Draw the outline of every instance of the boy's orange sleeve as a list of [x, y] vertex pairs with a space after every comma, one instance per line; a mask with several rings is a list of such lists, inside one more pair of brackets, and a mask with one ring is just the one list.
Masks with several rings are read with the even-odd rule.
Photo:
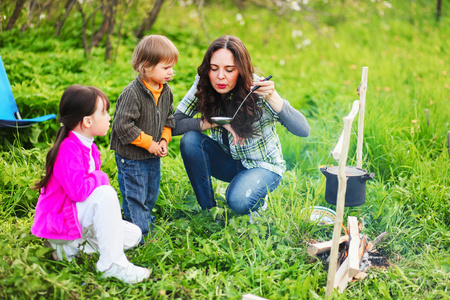
[[132, 140], [131, 144], [138, 146], [147, 150], [150, 146], [153, 140], [153, 137], [149, 135], [144, 133], [144, 131], [141, 131], [140, 135], [133, 141]]
[[168, 144], [171, 141], [172, 137], [172, 128], [168, 127], [164, 127], [162, 134], [161, 139], [165, 139], [167, 142]]

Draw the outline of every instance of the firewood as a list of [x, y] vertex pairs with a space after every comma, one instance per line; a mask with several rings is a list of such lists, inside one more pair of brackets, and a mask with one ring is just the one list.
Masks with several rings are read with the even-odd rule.
[[353, 276], [349, 275], [349, 268], [348, 270], [349, 264], [349, 258], [347, 257], [341, 265], [336, 273], [335, 277], [334, 288], [338, 288], [339, 292], [342, 293], [348, 285], [349, 282], [352, 281]]
[[349, 266], [348, 267], [348, 276], [352, 278], [355, 275], [359, 272], [359, 267], [360, 263], [359, 254], [360, 239], [359, 235], [358, 222], [357, 218], [353, 216], [348, 216], [348, 222], [350, 233], [350, 241], [348, 253]]
[[364, 272], [360, 272], [358, 273], [353, 277], [358, 280], [362, 280], [366, 278], [368, 275], [368, 273]]
[[384, 232], [379, 235], [371, 242], [369, 242], [368, 249], [368, 251], [372, 251], [375, 246], [379, 243], [386, 239], [388, 235], [388, 232]]
[[[332, 241], [327, 241], [323, 242], [311, 244], [308, 244], [307, 251], [308, 254], [311, 255], [315, 255], [329, 251], [330, 251], [332, 245]], [[339, 244], [349, 240], [349, 239], [348, 235], [344, 235], [339, 238]]]
[[347, 271], [344, 276], [344, 277], [341, 281], [338, 286], [338, 289], [340, 293], [344, 293], [343, 292], [347, 287], [350, 281], [351, 282], [353, 277], [349, 276], [348, 271]]
[[336, 272], [335, 276], [334, 287], [334, 288], [338, 287], [340, 282], [344, 279], [345, 276], [347, 276], [349, 263], [348, 257], [347, 257], [340, 266]]

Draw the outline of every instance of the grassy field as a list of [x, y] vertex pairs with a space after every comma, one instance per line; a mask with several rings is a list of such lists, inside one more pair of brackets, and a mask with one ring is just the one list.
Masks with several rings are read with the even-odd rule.
[[[115, 280], [103, 280], [95, 271], [96, 255], [89, 257], [82, 255], [71, 263], [51, 261], [49, 249], [44, 248], [42, 240], [30, 234], [37, 194], [29, 188], [40, 176], [45, 158], [59, 124], [54, 120], [17, 130], [1, 128], [0, 133], [0, 293], [0, 299], [120, 298], [133, 299], [240, 299], [243, 294], [250, 293], [269, 299], [324, 299], [328, 267], [321, 261], [312, 262], [305, 251], [308, 240], [328, 240], [333, 228], [308, 222], [308, 213], [303, 209], [315, 205], [334, 207], [325, 202], [325, 178], [318, 169], [320, 165], [336, 165], [330, 154], [343, 127], [342, 118], [350, 111], [351, 103], [359, 98], [355, 90], [360, 83], [362, 66], [369, 67], [365, 123], [363, 168], [375, 173], [375, 179], [367, 182], [367, 202], [358, 208], [345, 208], [345, 215], [357, 216], [363, 227], [362, 233], [371, 239], [386, 231], [389, 237], [377, 247], [390, 263], [387, 267], [371, 268], [366, 279], [351, 283], [343, 294], [333, 293], [333, 299], [450, 299], [450, 159], [447, 147], [447, 134], [450, 130], [449, 32], [448, 3], [444, 3], [444, 13], [440, 21], [435, 20], [435, 1], [309, 1], [315, 13], [291, 11], [281, 16], [252, 5], [241, 10], [224, 1], [205, 6], [202, 11], [207, 33], [203, 29], [197, 9], [193, 5], [181, 6], [181, 2], [169, 1], [164, 7], [151, 33], [163, 34], [173, 40], [181, 53], [171, 85], [177, 104], [189, 88], [209, 42], [226, 33], [242, 38], [251, 53], [253, 62], [265, 75], [272, 74], [279, 93], [307, 117], [312, 129], [309, 138], [295, 138], [280, 125], [278, 131], [289, 168], [280, 185], [269, 197], [269, 209], [256, 224], [250, 225], [248, 216], [237, 216], [225, 205], [204, 213], [197, 204], [178, 150], [179, 136], [171, 143], [169, 157], [163, 159], [161, 192], [154, 214], [157, 218], [155, 234], [145, 246], [126, 252], [131, 261], [151, 269], [151, 281], [133, 286], [127, 286]], [[65, 88], [74, 83], [94, 85], [105, 91], [113, 103], [109, 114], [113, 115], [115, 101], [122, 90], [136, 75], [131, 68], [131, 55], [137, 40], [126, 34], [114, 61], [104, 62], [102, 45], [94, 50], [90, 61], [84, 57], [76, 16], [71, 17], [59, 38], [55, 38], [52, 26], [41, 26], [21, 34], [19, 29], [0, 33], [0, 51], [15, 97], [23, 118], [57, 112], [60, 97]], [[119, 191], [114, 157], [106, 137], [97, 139], [102, 154], [103, 170], [109, 175], [113, 186]], [[357, 125], [355, 121], [348, 164], [356, 166], [355, 155]], [[122, 32], [131, 32], [132, 19], [124, 25]], [[225, 187], [225, 183], [216, 181], [218, 192]]]

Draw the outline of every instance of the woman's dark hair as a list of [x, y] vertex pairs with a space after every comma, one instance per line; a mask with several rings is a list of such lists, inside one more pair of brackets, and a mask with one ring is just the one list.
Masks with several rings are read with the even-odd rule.
[[36, 182], [34, 187], [31, 189], [38, 189], [40, 190], [46, 186], [53, 172], [53, 169], [60, 146], [62, 142], [75, 127], [82, 122], [84, 117], [92, 115], [96, 110], [98, 103], [97, 99], [103, 100], [105, 110], [109, 109], [110, 105], [109, 98], [99, 89], [92, 86], [85, 86], [76, 84], [67, 88], [62, 95], [59, 107], [59, 121], [62, 125], [57, 132], [55, 143], [49, 151], [47, 155], [45, 167], [46, 174], [40, 181]]
[[[251, 62], [251, 57], [242, 41], [238, 38], [233, 36], [222, 36], [214, 41], [209, 47], [206, 52], [203, 61], [197, 70], [200, 77], [195, 96], [199, 99], [198, 106], [198, 110], [202, 113], [202, 118], [212, 123], [211, 117], [221, 115], [232, 117], [244, 98], [248, 93], [253, 83], [253, 78], [254, 68]], [[237, 68], [239, 74], [235, 88], [224, 98], [229, 100], [223, 101], [221, 96], [212, 86], [209, 77], [211, 58], [214, 53], [221, 49], [227, 49], [233, 54], [235, 67]], [[256, 130], [253, 123], [261, 118], [262, 114], [262, 109], [258, 106], [256, 102], [259, 97], [255, 94], [251, 94], [242, 106], [239, 112], [231, 123], [232, 127], [239, 136], [245, 138], [250, 138], [257, 134]]]

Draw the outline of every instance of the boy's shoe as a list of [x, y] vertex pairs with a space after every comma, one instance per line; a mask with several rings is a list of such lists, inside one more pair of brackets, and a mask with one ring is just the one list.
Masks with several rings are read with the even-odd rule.
[[149, 278], [151, 272], [146, 268], [140, 267], [135, 265], [130, 262], [126, 268], [125, 268], [113, 263], [111, 267], [102, 274], [102, 278], [114, 277], [128, 284], [135, 284], [140, 282]]
[[[251, 212], [248, 214], [249, 218], [250, 225], [254, 223], [253, 218], [254, 217], [261, 217], [260, 213], [262, 213], [267, 210], [268, 207], [267, 202], [267, 196], [266, 194], [266, 198], [264, 202], [264, 205], [259, 208], [258, 211]], [[258, 223], [257, 221], [256, 224]]]

